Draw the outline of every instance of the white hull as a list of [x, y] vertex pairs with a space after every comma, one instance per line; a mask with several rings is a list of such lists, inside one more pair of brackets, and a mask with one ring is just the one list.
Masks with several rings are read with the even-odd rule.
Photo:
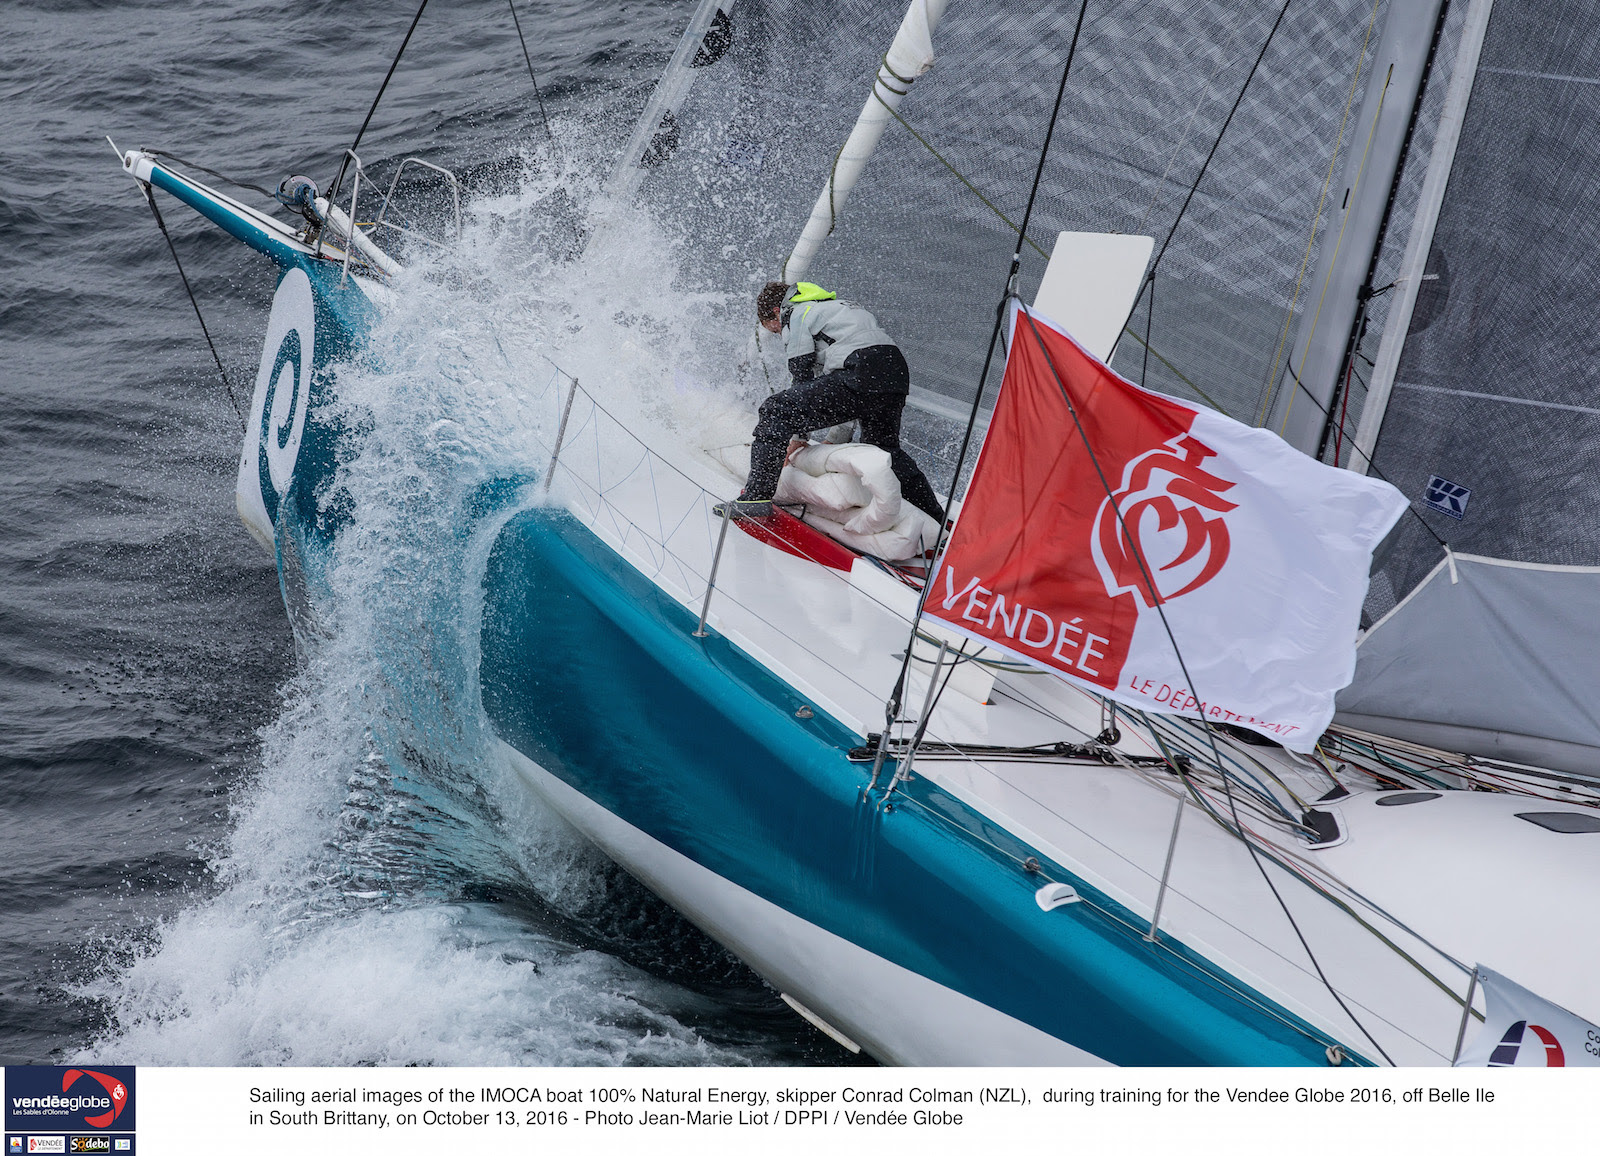
[[509, 764], [544, 802], [644, 884], [749, 965], [780, 992], [796, 1000], [882, 1062], [916, 1066], [1067, 1066], [1103, 1065], [1105, 1061], [981, 1003], [897, 965], [799, 917], [712, 872], [612, 814], [503, 742], [498, 747]]

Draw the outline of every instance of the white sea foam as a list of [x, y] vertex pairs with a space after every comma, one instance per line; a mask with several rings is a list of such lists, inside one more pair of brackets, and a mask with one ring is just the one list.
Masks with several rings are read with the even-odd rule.
[[[580, 187], [584, 166], [474, 205], [461, 247], [407, 269], [361, 363], [340, 368], [336, 389], [344, 416], [361, 430], [360, 451], [340, 468], [351, 516], [327, 568], [331, 587], [277, 719], [263, 731], [260, 772], [236, 803], [228, 848], [214, 863], [218, 892], [162, 924], [132, 963], [87, 989], [109, 1009], [113, 1028], [81, 1054], [115, 1056], [124, 1062], [232, 1064], [760, 1062], [769, 1046], [708, 1044], [692, 1024], [721, 1014], [703, 998], [600, 952], [570, 944], [570, 918], [589, 923], [617, 887], [629, 885], [497, 767], [476, 696], [475, 570], [486, 547], [468, 549], [470, 497], [481, 483], [540, 470], [551, 432], [554, 360], [623, 413], [648, 414], [658, 429], [701, 420], [731, 395], [699, 385], [739, 358], [749, 335], [717, 322], [727, 302], [675, 290], [674, 249], [642, 218], [621, 224], [630, 244], [601, 261], [562, 265], [542, 255], [572, 218], [551, 211], [556, 184]], [[483, 901], [484, 893], [519, 897], [503, 907]]]

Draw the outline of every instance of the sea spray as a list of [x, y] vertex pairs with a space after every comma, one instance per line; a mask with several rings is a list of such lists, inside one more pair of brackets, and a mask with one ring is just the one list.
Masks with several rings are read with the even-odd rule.
[[[146, 1063], [275, 1064], [733, 1063], [792, 1058], [789, 1021], [742, 969], [532, 803], [500, 766], [476, 698], [475, 582], [494, 519], [479, 502], [486, 484], [506, 481], [499, 515], [536, 499], [531, 482], [547, 462], [557, 365], [620, 414], [690, 436], [705, 416], [742, 403], [737, 390], [691, 384], [716, 380], [715, 363], [748, 340], [720, 323], [728, 302], [675, 290], [673, 246], [652, 229], [635, 226], [636, 256], [625, 270], [551, 260], [526, 243], [551, 229], [521, 220], [554, 202], [548, 177], [472, 207], [462, 245], [433, 257], [414, 249], [361, 358], [336, 370], [338, 416], [355, 432], [329, 499], [349, 514], [323, 567], [316, 630], [301, 637], [302, 668], [283, 689], [281, 713], [263, 732], [255, 784], [236, 801], [228, 847], [212, 863], [217, 893], [165, 922], [148, 950], [86, 990], [106, 1005], [112, 1028], [82, 1055], [113, 1054]], [[706, 994], [680, 987], [590, 946], [598, 941], [672, 973], [674, 956], [729, 987]], [[783, 1026], [773, 1034], [750, 1028], [765, 1019]]]

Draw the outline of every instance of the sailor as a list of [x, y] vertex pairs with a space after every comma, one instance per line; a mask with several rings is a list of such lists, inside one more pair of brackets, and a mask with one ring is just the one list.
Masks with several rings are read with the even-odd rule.
[[887, 450], [904, 498], [942, 524], [944, 511], [925, 475], [899, 442], [902, 413], [909, 391], [909, 369], [902, 353], [869, 311], [841, 300], [813, 283], [768, 282], [756, 297], [758, 321], [768, 332], [784, 334], [792, 386], [768, 398], [760, 407], [747, 483], [733, 509], [734, 517], [768, 515], [792, 438], [852, 420], [860, 421], [861, 441]]

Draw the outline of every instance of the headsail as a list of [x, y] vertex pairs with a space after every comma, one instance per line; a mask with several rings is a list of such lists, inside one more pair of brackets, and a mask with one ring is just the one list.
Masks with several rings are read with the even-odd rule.
[[[952, 4], [937, 26], [935, 66], [906, 95], [810, 268], [810, 277], [868, 305], [907, 352], [915, 384], [962, 406], [971, 402], [1078, 9], [1048, 0], [1014, 0], [1000, 5]], [[1336, 0], [1323, 5], [1290, 5], [1158, 270], [1146, 357], [1144, 308], [1118, 353], [1118, 368], [1151, 386], [1252, 420], [1265, 396], [1276, 353], [1308, 303], [1296, 287], [1305, 254], [1329, 222], [1321, 206], [1324, 178], [1353, 145], [1354, 133], [1341, 132], [1355, 77], [1368, 75], [1385, 0]], [[727, 295], [729, 317], [748, 327], [749, 295], [782, 268], [906, 12], [901, 6], [850, 0], [823, 6], [766, 0], [724, 4], [728, 40], [716, 60], [670, 73], [662, 86], [687, 87], [664, 131], [654, 104], [646, 136], [661, 143], [634, 162], [640, 201], [688, 243], [685, 286]], [[1277, 4], [1244, 11], [1225, 0], [1113, 0], [1089, 5], [1031, 229], [1040, 249], [1025, 245], [1021, 295], [1032, 299], [1053, 239], [1061, 230], [1166, 235], [1273, 25]]]
[[[1600, 722], [1576, 690], [1600, 682], [1600, 649], [1592, 645], [1600, 575], [1582, 569], [1600, 565], [1600, 354], [1592, 320], [1600, 274], [1600, 189], [1592, 178], [1600, 133], [1600, 4], [1567, 6], [1558, 22], [1534, 7], [1499, 3], [1493, 9], [1372, 463], [1412, 499], [1419, 516], [1403, 522], [1374, 575], [1369, 615], [1378, 619], [1427, 583], [1364, 643], [1355, 681], [1339, 702], [1355, 726], [1464, 750], [1594, 773], [1600, 766]], [[1459, 642], [1467, 637], [1499, 641], [1474, 651], [1467, 670], [1460, 666]], [[1455, 585], [1442, 565], [1441, 541], [1456, 552]], [[1405, 649], [1408, 678], [1396, 683], [1396, 647]]]

